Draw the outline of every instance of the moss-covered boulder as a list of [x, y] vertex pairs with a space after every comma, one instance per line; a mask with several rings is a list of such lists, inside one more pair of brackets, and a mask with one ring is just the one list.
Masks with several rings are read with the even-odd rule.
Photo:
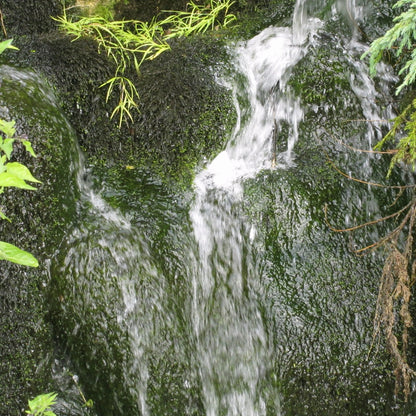
[[55, 33], [43, 36], [18, 38], [15, 43], [20, 49], [19, 53], [9, 56], [15, 64], [32, 67], [45, 75], [54, 85], [61, 100], [63, 108], [75, 129], [82, 147], [93, 163], [107, 161], [112, 164], [153, 167], [164, 176], [179, 179], [189, 178], [193, 170], [203, 158], [220, 149], [234, 121], [231, 92], [216, 81], [219, 63], [229, 59], [222, 41], [211, 36], [186, 40], [180, 40], [172, 44], [172, 48], [153, 61], [143, 64], [140, 75], [133, 73], [128, 74], [137, 86], [140, 96], [138, 112], [133, 110], [134, 121], [126, 123], [119, 129], [118, 120], [109, 118], [119, 98], [116, 91], [106, 103], [106, 88], [99, 87], [114, 75], [115, 67], [104, 55], [99, 53], [94, 42], [88, 39], [71, 42], [71, 39]]

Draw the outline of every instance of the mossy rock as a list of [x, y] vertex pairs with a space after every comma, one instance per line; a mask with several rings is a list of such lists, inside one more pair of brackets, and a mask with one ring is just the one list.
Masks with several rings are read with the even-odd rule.
[[181, 40], [174, 43], [171, 51], [166, 52], [153, 61], [143, 63], [140, 75], [130, 73], [140, 93], [139, 111], [133, 112], [134, 120], [117, 128], [118, 120], [108, 119], [119, 98], [115, 95], [106, 103], [106, 89], [99, 86], [112, 76], [114, 67], [103, 54], [99, 54], [93, 41], [85, 39], [74, 42], [56, 33], [32, 38], [25, 37], [15, 40], [20, 52], [7, 56], [16, 64], [32, 67], [44, 74], [54, 85], [61, 100], [63, 108], [78, 136], [80, 144], [93, 164], [117, 164], [123, 167], [127, 165], [152, 167], [166, 178], [189, 181], [197, 165], [206, 157], [219, 151], [235, 121], [231, 92], [216, 82], [216, 72], [220, 71], [220, 62], [229, 60], [223, 41], [214, 37], [199, 37]]
[[75, 199], [73, 181], [69, 164], [73, 137], [69, 126], [61, 112], [50, 88], [45, 81], [33, 72], [5, 66], [0, 66], [0, 75], [2, 86], [0, 93], [0, 117], [7, 120], [17, 120], [17, 134], [28, 137], [38, 155], [36, 159], [30, 156], [18, 146], [12, 158], [27, 165], [42, 184], [37, 185], [38, 191], [26, 191], [7, 188], [2, 196], [3, 211], [10, 218], [12, 222], [2, 221], [2, 239], [34, 254], [40, 265], [38, 269], [30, 269], [2, 261], [2, 278], [0, 282], [0, 349], [2, 353], [0, 377], [0, 414], [9, 415], [20, 415], [29, 398], [46, 391], [51, 385], [51, 362], [54, 348], [50, 328], [44, 319], [47, 308], [45, 304], [44, 291], [49, 282], [48, 271], [48, 261], [61, 238], [68, 220], [73, 213]]

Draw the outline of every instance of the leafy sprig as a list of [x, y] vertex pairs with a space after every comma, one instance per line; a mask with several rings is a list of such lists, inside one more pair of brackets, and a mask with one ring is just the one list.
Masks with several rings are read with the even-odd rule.
[[25, 413], [30, 416], [57, 416], [51, 409], [52, 406], [56, 404], [57, 393], [48, 393], [39, 395], [32, 400], [29, 400], [28, 403], [29, 409]]
[[160, 20], [153, 19], [149, 22], [144, 22], [133, 20], [113, 21], [99, 16], [85, 17], [73, 22], [64, 11], [63, 16], [55, 18], [64, 32], [74, 37], [74, 41], [82, 37], [89, 37], [94, 39], [98, 44], [99, 51], [103, 51], [115, 64], [116, 68], [115, 75], [99, 87], [107, 87], [107, 102], [115, 91], [119, 90], [119, 100], [111, 115], [111, 119], [118, 114], [120, 128], [123, 121], [133, 120], [132, 110], [138, 109], [139, 94], [133, 82], [127, 75], [127, 71], [132, 65], [139, 75], [141, 64], [146, 60], [153, 60], [162, 53], [170, 49], [169, 39], [201, 33], [220, 27], [226, 27], [237, 18], [228, 11], [233, 3], [231, 0], [210, 0], [207, 5], [198, 5], [191, 1], [188, 5], [187, 10], [175, 12]]
[[408, 86], [415, 81], [416, 73], [416, 51], [415, 47], [416, 35], [416, 2], [413, 0], [401, 0], [393, 5], [394, 10], [408, 5], [409, 8], [398, 16], [393, 19], [395, 25], [390, 29], [381, 37], [373, 41], [368, 51], [363, 54], [363, 58], [369, 55], [369, 63], [370, 73], [373, 77], [377, 71], [377, 65], [383, 57], [383, 54], [387, 51], [397, 58], [401, 57], [406, 52], [410, 52], [410, 57], [399, 71], [400, 76], [404, 75], [403, 81], [398, 86], [396, 90], [396, 94], [400, 93], [404, 87]]

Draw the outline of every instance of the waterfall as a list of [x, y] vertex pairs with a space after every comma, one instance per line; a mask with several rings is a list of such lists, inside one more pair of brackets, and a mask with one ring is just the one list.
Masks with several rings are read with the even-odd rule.
[[[313, 32], [321, 23], [315, 19], [309, 19], [304, 8], [304, 1], [297, 1], [292, 28], [269, 27], [250, 40], [237, 46], [236, 51], [237, 71], [244, 75], [245, 80], [242, 91], [240, 85], [235, 86], [235, 91], [239, 122], [227, 147], [195, 179], [195, 203], [190, 212], [195, 237], [198, 247], [192, 271], [193, 303], [192, 308], [192, 319], [196, 342], [196, 360], [202, 382], [206, 416], [229, 415], [259, 416], [266, 415], [266, 402], [273, 400], [275, 409], [279, 409], [279, 391], [264, 397], [260, 387], [272, 355], [260, 308], [260, 273], [252, 248], [252, 241], [255, 236], [255, 230], [244, 217], [241, 209], [243, 180], [254, 176], [262, 169], [270, 169], [276, 165], [282, 169], [293, 164], [293, 147], [297, 139], [299, 123], [303, 116], [300, 104], [287, 85], [288, 72], [305, 54]], [[275, 155], [272, 147], [283, 122], [290, 126], [286, 152]], [[243, 110], [238, 107], [238, 94], [248, 97], [249, 107]], [[249, 112], [242, 118], [242, 111]]]
[[[223, 81], [232, 87], [238, 121], [225, 149], [197, 174], [193, 184], [191, 206], [182, 207], [170, 194], [165, 198], [162, 187], [131, 171], [133, 187], [135, 201], [125, 210], [111, 205], [104, 184], [98, 189], [82, 158], [75, 157], [73, 167], [77, 177], [80, 196], [77, 207], [77, 219], [67, 233], [51, 272], [55, 276], [58, 317], [56, 327], [67, 337], [69, 354], [79, 359], [78, 368], [85, 367], [80, 379], [88, 379], [103, 415], [139, 414], [143, 416], [187, 415], [224, 416], [263, 416], [283, 414], [285, 403], [278, 379], [288, 374], [296, 380], [318, 380], [320, 367], [313, 373], [314, 360], [327, 356], [360, 362], [361, 349], [367, 349], [364, 321], [369, 296], [361, 279], [365, 273], [343, 250], [343, 244], [311, 215], [312, 196], [290, 183], [279, 182], [279, 177], [298, 175], [295, 145], [302, 137], [307, 112], [325, 112], [331, 104], [314, 104], [312, 109], [305, 106], [289, 81], [294, 69], [314, 46], [322, 47], [317, 31], [326, 24], [310, 15], [306, 0], [297, 0], [291, 27], [268, 27], [252, 39], [233, 45], [236, 79]], [[264, 259], [256, 247], [264, 245], [255, 226], [247, 216], [245, 186], [262, 175], [275, 179], [272, 200], [282, 208], [275, 213], [289, 243], [278, 241], [277, 260], [270, 268], [284, 268], [268, 288], [265, 284]], [[354, 28], [352, 38], [341, 47], [350, 74], [346, 83], [354, 111], [370, 118], [379, 117], [374, 101], [378, 95], [363, 63], [358, 59], [364, 47], [356, 41]], [[362, 12], [353, 1], [339, 1], [332, 6], [332, 15], [343, 13], [352, 20]], [[331, 285], [359, 300], [351, 323], [347, 301], [334, 296]], [[380, 136], [379, 130], [368, 127], [365, 138], [371, 147]], [[345, 356], [337, 332], [353, 340]], [[355, 277], [360, 291], [352, 296], [346, 289]], [[275, 326], [281, 330], [281, 345], [276, 346]], [[310, 139], [321, 126], [310, 126]], [[345, 279], [340, 283], [336, 282], [337, 272]], [[110, 189], [110, 197], [117, 193], [118, 189]]]

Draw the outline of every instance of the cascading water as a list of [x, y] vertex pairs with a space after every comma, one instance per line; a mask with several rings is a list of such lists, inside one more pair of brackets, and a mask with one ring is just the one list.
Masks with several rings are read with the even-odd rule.
[[[273, 392], [274, 397], [264, 397], [260, 389], [261, 380], [267, 371], [272, 354], [260, 307], [259, 269], [250, 245], [255, 233], [245, 218], [241, 209], [243, 180], [253, 176], [262, 169], [271, 167], [275, 162], [272, 147], [274, 138], [283, 121], [290, 126], [287, 150], [276, 157], [281, 168], [292, 163], [292, 150], [297, 137], [297, 126], [303, 115], [299, 102], [286, 86], [287, 73], [306, 52], [308, 35], [319, 26], [319, 21], [307, 18], [303, 8], [303, 2], [298, 2], [295, 11], [293, 28], [280, 28], [270, 27], [246, 43], [238, 46], [236, 53], [239, 72], [244, 75], [246, 82], [243, 91], [238, 90], [236, 94], [243, 94], [249, 99], [248, 114], [242, 117], [239, 110], [239, 122], [229, 145], [195, 179], [196, 196], [191, 215], [194, 233], [198, 248], [192, 273], [193, 297], [192, 317], [196, 340], [197, 362], [202, 382], [206, 415], [211, 416], [225, 414], [230, 416], [245, 415], [249, 416], [266, 415], [266, 401], [274, 401], [276, 412], [279, 407], [279, 392]], [[242, 118], [246, 119], [245, 123], [240, 124]]]

